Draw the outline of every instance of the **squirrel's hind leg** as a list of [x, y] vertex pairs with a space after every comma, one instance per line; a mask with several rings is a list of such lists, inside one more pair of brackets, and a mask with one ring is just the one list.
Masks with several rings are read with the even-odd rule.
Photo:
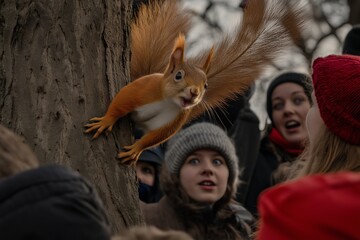
[[[123, 147], [123, 150], [117, 155], [120, 159], [121, 163], [126, 164], [135, 165], [141, 153], [146, 149], [158, 145], [164, 141], [169, 137], [169, 134], [170, 130], [165, 127], [162, 128], [158, 129], [157, 129], [144, 135], [132, 145]], [[165, 131], [167, 134], [164, 134]]]
[[140, 155], [143, 151], [143, 150], [136, 142], [132, 145], [128, 146], [124, 146], [122, 151], [118, 154], [118, 158], [120, 158], [121, 163], [132, 166], [135, 166], [136, 162], [137, 162]]
[[167, 140], [179, 130], [182, 126], [187, 118], [187, 114], [179, 114], [177, 118], [172, 122], [152, 131], [148, 132], [132, 145], [124, 147], [124, 151], [120, 152], [117, 156], [121, 159], [121, 163], [135, 165], [140, 155], [144, 150], [152, 147], [157, 146]]

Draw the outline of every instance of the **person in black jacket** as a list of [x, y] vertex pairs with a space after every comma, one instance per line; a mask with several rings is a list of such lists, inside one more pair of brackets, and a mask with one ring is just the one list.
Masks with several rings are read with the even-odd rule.
[[24, 143], [22, 139], [9, 130], [0, 125], [0, 236], [0, 240], [58, 240], [70, 239], [83, 240], [105, 240], [110, 239], [110, 225], [101, 200], [93, 186], [78, 173], [66, 167], [54, 165], [38, 167], [38, 160], [29, 147]]
[[23, 239], [50, 240], [64, 239], [91, 240], [110, 239], [110, 226], [101, 201], [98, 196], [95, 190], [80, 174], [62, 166], [51, 165], [37, 168], [19, 173], [0, 180], [0, 239], [9, 239], [14, 240]]

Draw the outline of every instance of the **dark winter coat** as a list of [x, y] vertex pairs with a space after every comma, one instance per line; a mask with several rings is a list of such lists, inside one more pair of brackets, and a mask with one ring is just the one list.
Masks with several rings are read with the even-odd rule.
[[145, 221], [147, 224], [155, 226], [163, 230], [173, 230], [186, 231], [186, 228], [177, 214], [176, 211], [172, 206], [169, 199], [165, 195], [159, 202], [155, 203], [148, 204], [141, 202], [141, 208], [145, 217]]
[[259, 194], [266, 189], [278, 183], [285, 181], [290, 170], [295, 162], [296, 157], [290, 155], [283, 150], [272, 143], [267, 134], [261, 139], [260, 147], [258, 155], [256, 159], [255, 167], [250, 175], [249, 182], [244, 183], [248, 185], [248, 190], [245, 196], [244, 207], [247, 209], [256, 217], [258, 216], [257, 206], [258, 198]]
[[[248, 239], [251, 232], [250, 227], [248, 223], [254, 221], [250, 213], [244, 208], [238, 205], [234, 205], [234, 209], [230, 210], [238, 213], [232, 218], [219, 220], [216, 215], [209, 206], [205, 206], [192, 211], [180, 207], [173, 203], [169, 198], [165, 196], [158, 203], [146, 204], [141, 202], [141, 207], [145, 217], [146, 224], [158, 227], [159, 229], [166, 230], [177, 230], [186, 232], [196, 239], [202, 239], [206, 240], [217, 239]], [[226, 224], [230, 224], [240, 232], [241, 238], [234, 238], [226, 229]], [[194, 229], [201, 231], [200, 236], [195, 233]]]
[[239, 161], [238, 165], [241, 173], [239, 179], [240, 177], [240, 183], [237, 192], [237, 201], [243, 204], [246, 195], [248, 191], [249, 185], [247, 184], [250, 180], [251, 176], [254, 171], [255, 166], [258, 155], [260, 144], [260, 139], [259, 120], [255, 113], [251, 110], [249, 105], [245, 105], [244, 109], [241, 109], [235, 122], [229, 134], [232, 139], [233, 139]]
[[55, 240], [59, 239], [94, 240], [110, 239], [110, 226], [102, 204], [94, 188], [76, 172], [61, 166], [46, 166], [20, 173], [1, 180], [0, 181], [0, 239], [9, 240], [18, 240], [22, 239], [31, 240]]

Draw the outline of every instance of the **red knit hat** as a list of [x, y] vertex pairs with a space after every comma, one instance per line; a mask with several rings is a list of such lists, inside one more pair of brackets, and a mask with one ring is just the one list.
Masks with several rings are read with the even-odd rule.
[[297, 181], [281, 184], [267, 190], [260, 195], [259, 205], [260, 217], [260, 228], [257, 237], [258, 240], [274, 239], [278, 240], [317, 239], [335, 240], [350, 239], [360, 239], [360, 174], [353, 172], [343, 172], [334, 174], [322, 175], [314, 175], [303, 178]]
[[360, 145], [360, 56], [350, 55], [331, 55], [326, 57], [316, 59], [313, 64], [313, 72], [312, 76], [315, 93], [321, 116], [328, 129], [344, 141], [354, 145]]

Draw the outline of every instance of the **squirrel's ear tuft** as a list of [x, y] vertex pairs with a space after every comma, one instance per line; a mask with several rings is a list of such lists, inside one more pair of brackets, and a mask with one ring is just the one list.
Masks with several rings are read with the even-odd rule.
[[170, 66], [171, 72], [173, 72], [176, 66], [183, 63], [184, 59], [185, 41], [185, 36], [182, 34], [180, 34], [177, 38], [175, 42], [174, 49], [171, 56], [170, 61]]
[[214, 48], [213, 46], [210, 50], [205, 63], [202, 68], [203, 68], [203, 69], [206, 74], [208, 72], [210, 68], [210, 64], [214, 53]]

